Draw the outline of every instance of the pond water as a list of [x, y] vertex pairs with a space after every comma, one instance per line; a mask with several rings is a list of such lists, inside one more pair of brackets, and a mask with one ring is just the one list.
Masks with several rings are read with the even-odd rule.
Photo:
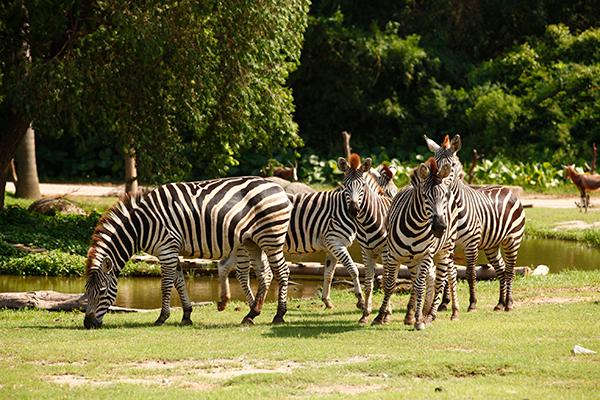
[[[531, 239], [523, 241], [517, 262], [517, 266], [530, 266], [534, 267], [540, 264], [548, 265], [552, 274], [565, 269], [591, 270], [600, 268], [600, 249], [587, 246], [578, 243], [543, 239]], [[119, 284], [116, 305], [124, 307], [141, 308], [159, 308], [161, 304], [160, 293], [160, 280], [156, 278], [121, 278]], [[39, 290], [52, 290], [68, 293], [80, 293], [84, 291], [85, 278], [43, 277], [24, 277], [0, 275], [0, 292], [15, 292]], [[193, 301], [218, 301], [219, 288], [217, 277], [198, 276], [188, 278], [188, 289]], [[293, 281], [299, 284], [290, 285], [289, 292], [290, 298], [315, 297], [321, 286], [321, 279], [296, 279], [292, 277]], [[292, 261], [316, 261], [321, 262], [325, 259], [323, 254], [290, 257]], [[244, 296], [236, 280], [230, 279], [232, 298], [243, 300]], [[277, 292], [277, 286], [274, 280], [269, 291], [268, 300], [272, 301], [276, 300]], [[358, 246], [352, 246], [351, 251], [353, 257], [358, 263], [361, 259]], [[173, 306], [180, 306], [178, 296], [174, 291], [173, 298]], [[459, 253], [457, 263], [464, 264]], [[485, 256], [480, 261], [485, 263]]]

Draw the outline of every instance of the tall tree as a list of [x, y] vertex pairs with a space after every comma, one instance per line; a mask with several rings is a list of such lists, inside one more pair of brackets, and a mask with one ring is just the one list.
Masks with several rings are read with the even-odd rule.
[[18, 147], [15, 155], [17, 182], [15, 182], [16, 188], [16, 197], [32, 199], [37, 199], [41, 197], [37, 170], [35, 146], [35, 133], [31, 125], [26, 129], [26, 133]]

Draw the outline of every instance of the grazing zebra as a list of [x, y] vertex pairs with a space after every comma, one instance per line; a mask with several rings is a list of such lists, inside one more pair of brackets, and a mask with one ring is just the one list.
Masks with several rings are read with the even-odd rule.
[[[92, 246], [88, 252], [86, 294], [88, 302], [84, 322], [86, 329], [100, 327], [104, 315], [115, 300], [119, 273], [126, 262], [135, 252], [144, 251], [157, 257], [161, 264], [162, 310], [155, 324], [160, 325], [169, 317], [171, 289], [175, 285], [181, 299], [184, 312], [182, 324], [191, 324], [192, 305], [186, 292], [183, 273], [179, 265], [178, 255], [216, 259], [228, 258], [230, 254], [236, 254], [240, 246], [254, 260], [256, 268], [265, 276], [261, 252], [265, 253], [269, 264], [279, 282], [279, 301], [277, 313], [272, 322], [281, 323], [286, 310], [287, 288], [289, 271], [282, 252], [289, 221], [291, 206], [286, 194], [279, 185], [259, 177], [239, 177], [199, 182], [165, 184], [143, 195], [138, 195], [122, 200], [101, 219], [94, 233]], [[250, 322], [260, 313], [270, 281], [262, 280], [260, 284], [256, 299], [244, 321]]]
[[[385, 256], [384, 297], [379, 313], [373, 322], [374, 325], [386, 323], [391, 313], [390, 299], [395, 286], [396, 277], [400, 264], [407, 265], [411, 273], [413, 287], [405, 319], [405, 324], [414, 324], [416, 330], [420, 330], [435, 319], [439, 298], [445, 284], [448, 269], [453, 270], [452, 252], [456, 235], [456, 225], [458, 211], [453, 193], [449, 186], [452, 170], [448, 164], [438, 169], [435, 159], [431, 158], [415, 169], [411, 177], [411, 185], [403, 189], [393, 200], [388, 217], [387, 251]], [[435, 293], [434, 304], [426, 311], [427, 316], [423, 317], [425, 282], [429, 273], [436, 264]]]
[[[456, 244], [464, 249], [467, 266], [467, 274], [470, 292], [470, 302], [468, 311], [475, 310], [477, 301], [475, 287], [476, 275], [475, 266], [478, 256], [479, 250], [483, 250], [487, 258], [494, 268], [499, 279], [500, 290], [498, 303], [494, 309], [510, 311], [513, 307], [512, 286], [517, 255], [524, 234], [525, 216], [520, 200], [509, 188], [498, 186], [492, 186], [475, 189], [466, 184], [463, 179], [464, 175], [460, 161], [456, 155], [461, 146], [461, 140], [459, 135], [455, 135], [450, 142], [447, 135], [441, 146], [425, 136], [428, 147], [435, 154], [435, 158], [439, 165], [450, 164], [455, 173], [451, 188], [456, 198], [459, 209], [457, 235]], [[452, 281], [447, 290], [456, 290]], [[501, 253], [500, 249], [504, 251], [504, 260]]]
[[[374, 176], [366, 173], [371, 168], [371, 159], [367, 158], [362, 163], [358, 154], [352, 154], [349, 159], [339, 158], [338, 163], [339, 169], [345, 173], [342, 187], [331, 191], [306, 193], [288, 195], [293, 205], [284, 252], [291, 254], [304, 254], [325, 250], [326, 254], [322, 300], [327, 308], [333, 307], [330, 297], [330, 291], [337, 260], [344, 265], [352, 278], [357, 299], [357, 308], [364, 310], [365, 304], [360, 283], [358, 270], [347, 249], [355, 239], [357, 232], [355, 217], [361, 213], [365, 200], [371, 192], [370, 187], [376, 187], [381, 190]], [[248, 300], [253, 297], [249, 284], [249, 263], [238, 262], [236, 275]], [[228, 292], [227, 269], [220, 270], [221, 292]], [[385, 178], [386, 185], [389, 179]]]

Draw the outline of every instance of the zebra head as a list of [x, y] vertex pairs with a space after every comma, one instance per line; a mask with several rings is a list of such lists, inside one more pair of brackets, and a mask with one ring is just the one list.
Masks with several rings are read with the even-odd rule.
[[456, 134], [450, 141], [448, 134], [444, 138], [444, 140], [440, 146], [434, 141], [430, 139], [424, 134], [424, 138], [430, 151], [434, 153], [435, 159], [440, 169], [445, 164], [450, 164], [455, 178], [462, 179], [464, 175], [462, 165], [456, 154], [462, 146], [460, 135]]
[[361, 165], [360, 155], [352, 153], [348, 160], [342, 157], [338, 158], [338, 168], [344, 173], [343, 188], [343, 192], [346, 200], [346, 204], [348, 211], [352, 217], [356, 217], [363, 203], [364, 197], [366, 180], [364, 175], [370, 171], [372, 160], [367, 157]]
[[88, 269], [85, 295], [87, 302], [84, 321], [84, 325], [86, 329], [101, 327], [103, 317], [115, 300], [117, 292], [117, 280], [115, 264], [109, 255], [102, 253], [93, 247], [88, 254]]
[[438, 169], [437, 163], [433, 157], [418, 166], [413, 176], [413, 184], [419, 192], [423, 200], [422, 205], [426, 218], [430, 221], [432, 234], [437, 238], [441, 238], [446, 230], [448, 224], [447, 217], [447, 211], [452, 192], [446, 178], [450, 175], [451, 169], [450, 164], [444, 164]]

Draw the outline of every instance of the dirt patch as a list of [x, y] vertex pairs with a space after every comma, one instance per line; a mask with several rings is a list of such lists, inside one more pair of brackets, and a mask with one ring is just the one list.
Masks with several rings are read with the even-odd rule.
[[589, 223], [579, 220], [575, 220], [571, 221], [565, 221], [558, 223], [554, 224], [553, 230], [558, 231], [568, 229], [574, 230], [578, 230], [596, 228], [600, 228], [600, 222]]
[[514, 305], [518, 306], [539, 305], [544, 304], [565, 304], [581, 302], [587, 301], [591, 300], [589, 298], [581, 297], [538, 297], [520, 301], [516, 301]]
[[319, 386], [309, 386], [306, 390], [312, 394], [326, 395], [327, 394], [347, 394], [352, 395], [365, 393], [377, 391], [383, 389], [383, 385], [372, 385], [359, 386], [353, 385], [341, 385]]

